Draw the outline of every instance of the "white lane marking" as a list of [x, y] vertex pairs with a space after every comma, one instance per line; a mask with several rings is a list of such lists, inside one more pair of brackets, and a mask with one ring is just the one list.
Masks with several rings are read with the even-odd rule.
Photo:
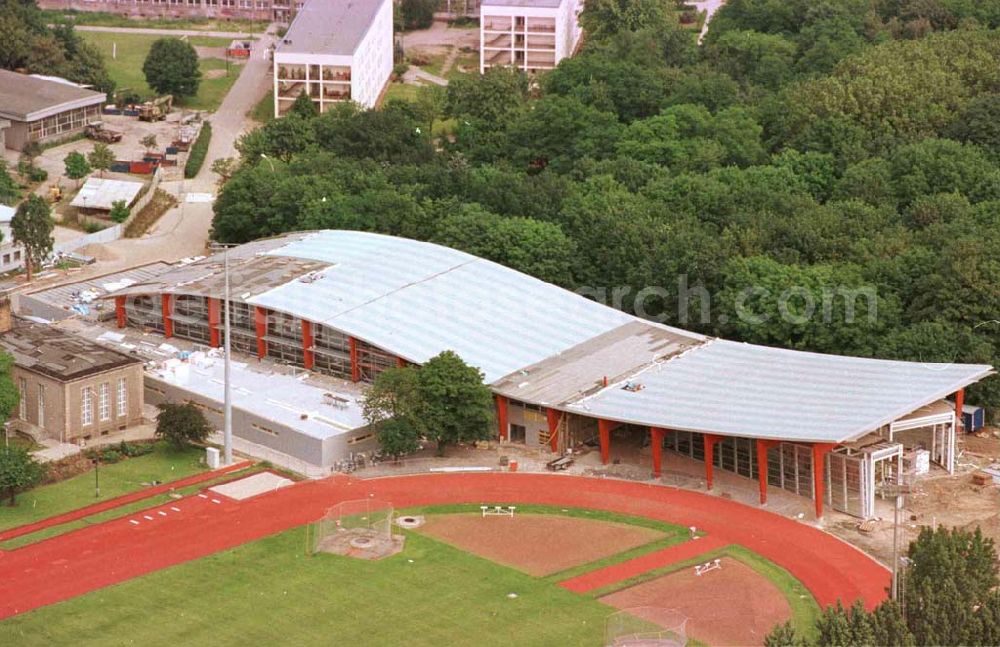
[[154, 518], [148, 515], [143, 515], [143, 517], [147, 520], [152, 521], [153, 519]]
[[170, 509], [175, 512], [179, 512], [181, 511], [179, 508], [172, 506], [171, 505]]
[[198, 494], [199, 497], [205, 499], [209, 498], [206, 496], [208, 495], [203, 494]]
[[167, 513], [163, 511], [158, 511], [158, 514], [162, 516], [167, 516]]
[[135, 525], [139, 525], [140, 522], [136, 520], [132, 519], [131, 521], [130, 519], [130, 523]]
[[212, 503], [216, 504], [220, 504], [221, 502], [220, 500], [216, 499], [211, 499]]

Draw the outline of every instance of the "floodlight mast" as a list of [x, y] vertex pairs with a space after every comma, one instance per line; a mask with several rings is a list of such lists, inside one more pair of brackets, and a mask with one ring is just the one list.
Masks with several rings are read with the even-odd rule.
[[223, 344], [224, 354], [224, 427], [223, 431], [224, 449], [223, 464], [230, 467], [233, 463], [231, 377], [231, 342], [230, 283], [228, 251], [232, 245], [217, 243], [211, 243], [211, 249], [223, 249], [224, 265], [224, 296], [223, 300], [224, 314], [224, 340]]

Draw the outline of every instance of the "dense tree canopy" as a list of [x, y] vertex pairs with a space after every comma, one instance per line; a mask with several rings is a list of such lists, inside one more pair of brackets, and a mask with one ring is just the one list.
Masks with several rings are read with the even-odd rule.
[[12, 70], [22, 68], [32, 73], [60, 76], [75, 82], [92, 86], [102, 92], [113, 92], [114, 86], [100, 53], [96, 48], [80, 39], [71, 25], [48, 26], [47, 21], [33, 1], [25, 2], [18, 0], [0, 0], [0, 68]]
[[199, 65], [197, 52], [189, 42], [173, 37], [166, 37], [153, 41], [142, 68], [147, 83], [156, 93], [173, 95], [179, 97], [190, 97], [197, 94], [202, 75]]
[[[444, 243], [590, 295], [617, 294], [608, 305], [708, 334], [817, 351], [904, 359], [1000, 363], [1000, 335], [984, 324], [1000, 313], [1000, 129], [1000, 32], [1000, 1], [914, 0], [729, 0], [717, 13], [703, 45], [676, 23], [673, 5], [635, 0], [601, 0], [583, 11], [588, 36], [581, 53], [533, 80], [516, 70], [500, 69], [450, 83], [444, 96], [368, 110], [348, 106], [317, 116], [289, 115], [245, 136], [240, 142], [241, 163], [215, 202], [214, 238], [232, 243], [287, 231], [323, 227], [359, 229]], [[969, 389], [972, 402], [1000, 405], [1000, 381], [994, 378]]]

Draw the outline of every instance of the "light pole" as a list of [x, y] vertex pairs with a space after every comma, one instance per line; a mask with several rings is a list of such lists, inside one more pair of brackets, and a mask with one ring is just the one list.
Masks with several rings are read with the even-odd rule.
[[275, 171], [275, 167], [274, 167], [273, 162], [266, 154], [262, 153], [261, 152], [260, 157], [268, 162], [273, 174]]
[[231, 387], [231, 345], [230, 282], [228, 252], [230, 245], [216, 243], [211, 246], [215, 249], [222, 249], [224, 258], [224, 340], [223, 344], [224, 352], [224, 428], [223, 432], [224, 446], [224, 454], [223, 463], [226, 467], [233, 463], [232, 452], [232, 410]]

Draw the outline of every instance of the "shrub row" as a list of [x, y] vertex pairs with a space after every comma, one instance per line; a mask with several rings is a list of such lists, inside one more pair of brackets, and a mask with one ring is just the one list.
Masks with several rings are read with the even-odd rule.
[[184, 170], [184, 177], [189, 179], [195, 177], [200, 170], [206, 158], [211, 137], [211, 124], [206, 121], [203, 125], [195, 142], [191, 148]]

